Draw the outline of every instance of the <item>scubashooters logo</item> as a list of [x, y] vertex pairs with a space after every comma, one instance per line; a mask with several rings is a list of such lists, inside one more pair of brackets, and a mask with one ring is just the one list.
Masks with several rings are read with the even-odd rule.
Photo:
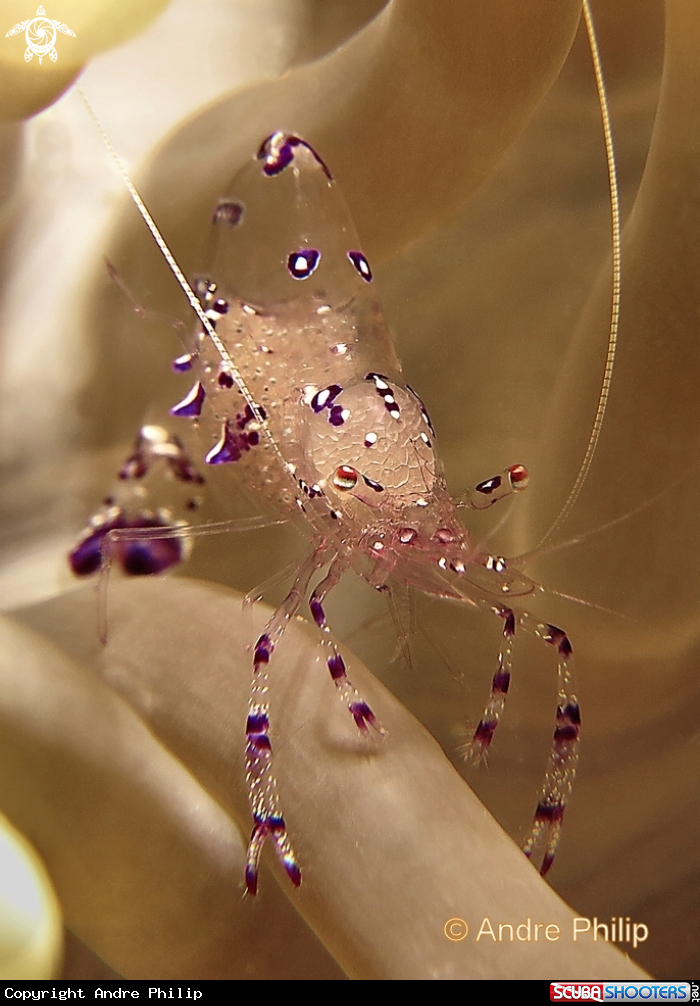
[[41, 63], [44, 56], [48, 55], [54, 63], [58, 59], [55, 47], [57, 32], [76, 37], [74, 32], [64, 24], [60, 22], [47, 17], [43, 6], [39, 6], [34, 18], [15, 24], [6, 34], [5, 38], [25, 32], [27, 46], [24, 56], [26, 62], [30, 62], [35, 54]]

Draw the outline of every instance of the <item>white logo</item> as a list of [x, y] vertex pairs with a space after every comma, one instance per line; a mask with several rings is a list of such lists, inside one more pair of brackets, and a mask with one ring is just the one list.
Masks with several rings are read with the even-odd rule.
[[43, 6], [39, 6], [35, 17], [29, 20], [18, 23], [7, 33], [5, 37], [13, 36], [25, 31], [27, 46], [24, 56], [26, 62], [30, 62], [34, 54], [38, 55], [40, 64], [44, 56], [48, 55], [54, 63], [57, 59], [55, 44], [58, 31], [70, 36], [76, 37], [74, 32], [64, 24], [60, 22], [47, 17]]

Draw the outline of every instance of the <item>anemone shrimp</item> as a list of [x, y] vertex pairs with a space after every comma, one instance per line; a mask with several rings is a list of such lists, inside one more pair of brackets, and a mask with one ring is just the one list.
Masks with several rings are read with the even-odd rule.
[[[551, 485], [545, 485], [535, 476], [537, 465], [530, 462], [530, 451], [527, 455], [517, 444], [505, 446], [503, 442], [503, 428], [508, 426], [525, 436], [525, 428], [528, 424], [523, 422], [524, 408], [522, 398], [526, 397], [523, 390], [527, 385], [527, 381], [524, 376], [525, 371], [521, 365], [519, 356], [517, 366], [511, 365], [513, 369], [517, 371], [517, 380], [511, 383], [507, 391], [503, 390], [505, 386], [502, 365], [507, 359], [506, 353], [502, 352], [491, 341], [482, 352], [499, 364], [498, 373], [502, 376], [486, 381], [482, 376], [477, 384], [477, 392], [467, 396], [464, 391], [464, 384], [465, 378], [463, 369], [459, 369], [459, 374], [456, 378], [457, 384], [451, 388], [445, 378], [451, 371], [457, 374], [457, 361], [463, 359], [464, 349], [462, 336], [458, 335], [457, 340], [444, 350], [444, 354], [432, 354], [436, 358], [438, 377], [433, 376], [428, 383], [434, 384], [437, 389], [437, 393], [425, 387], [426, 381], [417, 381], [414, 377], [411, 381], [412, 386], [418, 385], [423, 398], [430, 399], [430, 410], [433, 421], [437, 424], [439, 429], [448, 425], [439, 418], [441, 411], [446, 408], [448, 402], [451, 410], [455, 410], [455, 400], [460, 404], [456, 411], [460, 422], [452, 429], [461, 430], [461, 426], [468, 427], [468, 435], [465, 439], [463, 459], [455, 453], [455, 448], [448, 445], [448, 467], [453, 473], [457, 470], [457, 482], [459, 488], [459, 482], [465, 488], [470, 482], [475, 483], [514, 460], [521, 460], [528, 465], [533, 475], [533, 482], [528, 492], [533, 495], [538, 491], [547, 495], [548, 500], [554, 500], [555, 494]], [[485, 631], [484, 641], [474, 662], [481, 664], [481, 684], [469, 684], [470, 694], [473, 698], [474, 709], [471, 714], [477, 720], [480, 713], [476, 708], [482, 704], [482, 695], [485, 681], [487, 688], [494, 657], [494, 639], [493, 634]], [[138, 289], [139, 297], [143, 300], [147, 300], [132, 278], [131, 269], [135, 274], [139, 274], [138, 256], [132, 257], [128, 256], [129, 260], [133, 265], [125, 264], [123, 256], [114, 255], [119, 269], [127, 275], [127, 280], [130, 287]], [[548, 571], [546, 575], [537, 573], [543, 582], [559, 587], [570, 593], [586, 598], [591, 597], [591, 593], [579, 585], [569, 590], [569, 581], [564, 577], [556, 580]], [[130, 359], [138, 359], [139, 363], [143, 363], [144, 353], [150, 353], [150, 349], [145, 348], [143, 331], [133, 334], [134, 325], [132, 316], [130, 323], [132, 330], [132, 337], [135, 341], [130, 351]], [[537, 534], [526, 533], [519, 529], [519, 544], [513, 549], [501, 548], [499, 542], [499, 549], [509, 554], [527, 549], [537, 538]], [[502, 802], [513, 797], [508, 797], [508, 785], [505, 781], [502, 785], [496, 778], [499, 770], [495, 754], [491, 764], [490, 775], [503, 795], [499, 798]], [[425, 368], [424, 355], [415, 358], [415, 354], [421, 352], [417, 349], [410, 349], [404, 354], [402, 346], [402, 355], [406, 366], [406, 359], [414, 358], [412, 365], [414, 373], [419, 372]], [[450, 640], [453, 629], [444, 630], [444, 623], [436, 622], [439, 628], [437, 644], [449, 649]], [[550, 731], [546, 724], [547, 719], [546, 702], [541, 699], [541, 694], [534, 701], [536, 705], [542, 707], [542, 726], [538, 728], [546, 738]], [[568, 605], [565, 614], [560, 616], [555, 621], [564, 623], [576, 642], [577, 633], [570, 627], [572, 619], [577, 620], [578, 614], [571, 615]], [[545, 366], [553, 370], [554, 366], [551, 353], [543, 352], [540, 360], [531, 364], [531, 368], [537, 370]], [[109, 391], [110, 379], [102, 379], [98, 377], [92, 386], [97, 390], [97, 397], [105, 397]], [[423, 266], [431, 259], [427, 251], [428, 246], [424, 245], [422, 250], [417, 251], [414, 261]], [[481, 445], [486, 435], [500, 444], [497, 449], [481, 453]], [[514, 421], [508, 417], [508, 410], [504, 404], [507, 400], [517, 398], [517, 407], [514, 412], [518, 418]], [[614, 506], [608, 511], [610, 518], [617, 516], [626, 509], [634, 508], [626, 503], [620, 507]], [[484, 403], [487, 398], [493, 398], [498, 407], [487, 416]], [[552, 561], [557, 560], [560, 556], [566, 556], [565, 562], [571, 561], [568, 557], [576, 553], [572, 551], [551, 552]], [[582, 520], [584, 530], [605, 522], [597, 517], [595, 520]], [[469, 478], [466, 473], [466, 462], [467, 452], [474, 451], [469, 463], [469, 470], [473, 471], [472, 466], [477, 469]], [[335, 157], [328, 155], [326, 144], [317, 144], [335, 169]], [[606, 599], [594, 593], [593, 600], [615, 609], [615, 603], [605, 603]], [[569, 447], [566, 451], [566, 464], [570, 465], [574, 463], [572, 459], [573, 449]], [[565, 481], [563, 471], [566, 465], [562, 464], [557, 470], [557, 480]], [[464, 618], [467, 624], [467, 633], [473, 631], [474, 618]], [[103, 324], [110, 312], [103, 310], [96, 313]], [[516, 669], [516, 675], [529, 677], [528, 670], [517, 670], [518, 666], [526, 666], [517, 664]], [[422, 282], [426, 282], [425, 269], [421, 268], [416, 275], [420, 277]], [[628, 633], [634, 639], [638, 641], [639, 637], [636, 625], [634, 630]], [[519, 743], [517, 736], [518, 726], [513, 720], [516, 737], [514, 747], [516, 751]], [[109, 421], [113, 423], [115, 414], [114, 409], [108, 408]], [[527, 506], [527, 494], [522, 499], [518, 500], [520, 507]], [[453, 649], [461, 650], [465, 649], [465, 643], [457, 642]], [[458, 739], [453, 736], [444, 744], [448, 748]], [[486, 372], [479, 361], [478, 365], [474, 367], [482, 375]], [[540, 515], [540, 531], [546, 530], [546, 523]], [[506, 456], [502, 465], [496, 458], [500, 456], [501, 450]], [[167, 390], [168, 404], [174, 402], [170, 389]], [[436, 301], [434, 297], [425, 297], [428, 303], [435, 305]], [[111, 290], [109, 296], [113, 303], [118, 296]], [[451, 666], [454, 662], [454, 655], [448, 655], [447, 661]], [[528, 345], [527, 350], [531, 360], [533, 359], [532, 346]], [[461, 432], [458, 438], [453, 432], [452, 437], [455, 443], [461, 440]], [[505, 750], [503, 754], [504, 761], [513, 751]], [[431, 671], [431, 688], [434, 687], [432, 679], [436, 673], [433, 667]], [[479, 264], [476, 263], [475, 276], [484, 275], [479, 272]], [[546, 504], [554, 510], [559, 503], [554, 502]], [[421, 309], [419, 300], [416, 314], [420, 315]], [[392, 328], [397, 329], [396, 322], [392, 319]], [[517, 719], [518, 714], [511, 711], [510, 715]], [[284, 760], [282, 754], [278, 759], [278, 765]], [[308, 133], [308, 129], [300, 129], [299, 133]], [[348, 186], [343, 183], [342, 188], [347, 191]], [[552, 598], [548, 597], [547, 605], [551, 604]], [[147, 384], [147, 378], [143, 377], [143, 384]], [[376, 256], [372, 254], [370, 258], [375, 261]], [[201, 150], [199, 155], [206, 160]], [[395, 308], [394, 312], [400, 313], [400, 309]], [[366, 238], [363, 245], [368, 248]], [[452, 482], [454, 474], [448, 476]], [[548, 676], [548, 682], [551, 687], [551, 680]], [[389, 282], [391, 285], [391, 274], [389, 274]], [[569, 306], [559, 304], [560, 308]], [[508, 826], [515, 827], [511, 821]], [[279, 125], [275, 119], [274, 126]], [[259, 133], [258, 141], [263, 134]], [[504, 370], [508, 370], [507, 362]], [[138, 399], [138, 391], [134, 396]], [[471, 678], [471, 670], [467, 676]], [[431, 663], [435, 664], [434, 656]], [[600, 492], [596, 498], [600, 499]], [[541, 753], [539, 763], [541, 767]], [[519, 656], [518, 661], [524, 658]], [[481, 389], [483, 385], [483, 398]], [[171, 308], [168, 313], [173, 313]], [[510, 522], [515, 524], [515, 519]], [[603, 225], [603, 233], [606, 231]], [[581, 424], [577, 427], [581, 430]], [[280, 766], [280, 772], [284, 771]], [[137, 401], [136, 406], [141, 404]], [[504, 530], [508, 532], [507, 526]], [[452, 451], [452, 458], [449, 457]], [[541, 488], [537, 489], [538, 484]]]

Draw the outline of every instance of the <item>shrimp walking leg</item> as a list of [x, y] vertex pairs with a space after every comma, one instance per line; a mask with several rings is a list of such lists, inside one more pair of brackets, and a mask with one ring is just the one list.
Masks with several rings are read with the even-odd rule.
[[490, 746], [504, 709], [512, 672], [513, 644], [516, 625], [515, 615], [511, 608], [497, 609], [497, 614], [504, 620], [503, 639], [499, 653], [497, 669], [492, 680], [490, 695], [482, 716], [477, 726], [469, 748], [470, 759], [476, 764], [483, 760]]
[[578, 762], [581, 718], [576, 692], [572, 648], [567, 634], [556, 626], [539, 621], [527, 611], [487, 603], [483, 599], [473, 598], [478, 607], [496, 614], [503, 619], [503, 639], [488, 701], [468, 748], [472, 760], [477, 762], [483, 759], [490, 746], [503, 713], [511, 679], [513, 646], [516, 630], [522, 630], [556, 648], [558, 667], [558, 688], [556, 722], [544, 780], [530, 831], [522, 849], [531, 859], [540, 845], [544, 846], [540, 872], [544, 876], [552, 866], [560, 836], [564, 812], [574, 784]]
[[253, 672], [246, 729], [246, 779], [254, 824], [248, 848], [245, 878], [248, 891], [253, 895], [257, 892], [259, 861], [264, 842], [268, 837], [272, 839], [281, 862], [294, 886], [301, 884], [301, 872], [291, 845], [282, 811], [278, 788], [272, 765], [272, 747], [270, 738], [269, 683], [269, 662], [291, 619], [297, 612], [306, 594], [313, 575], [333, 558], [332, 549], [322, 541], [303, 563], [288, 594], [269, 621], [254, 647]]
[[385, 731], [366, 702], [362, 698], [347, 676], [344, 660], [337, 648], [329, 639], [330, 629], [326, 619], [323, 603], [330, 590], [337, 585], [347, 565], [338, 557], [332, 563], [328, 572], [312, 593], [309, 604], [313, 618], [323, 634], [323, 642], [331, 651], [327, 664], [332, 678], [341, 699], [347, 707], [359, 729], [365, 736], [369, 736], [371, 726], [381, 735], [385, 735]]
[[530, 615], [523, 613], [518, 616], [519, 624], [557, 649], [558, 661], [558, 697], [555, 729], [544, 781], [530, 832], [523, 846], [525, 854], [531, 859], [539, 844], [545, 844], [540, 871], [543, 876], [549, 871], [553, 862], [560, 835], [564, 812], [574, 783], [579, 754], [580, 710], [575, 691], [574, 669], [571, 644], [565, 632], [555, 626], [538, 622]]

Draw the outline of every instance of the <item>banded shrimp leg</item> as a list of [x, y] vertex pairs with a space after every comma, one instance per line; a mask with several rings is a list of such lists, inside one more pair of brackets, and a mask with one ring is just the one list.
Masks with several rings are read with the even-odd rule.
[[540, 845], [545, 845], [539, 873], [544, 877], [552, 866], [559, 841], [564, 814], [574, 783], [579, 755], [581, 717], [576, 688], [572, 646], [566, 633], [556, 626], [541, 621], [525, 610], [501, 604], [490, 604], [482, 598], [472, 598], [480, 609], [495, 614], [503, 620], [503, 635], [489, 697], [467, 751], [472, 761], [478, 763], [483, 761], [492, 742], [503, 713], [513, 671], [513, 648], [516, 631], [520, 629], [555, 648], [557, 653], [557, 699], [556, 722], [546, 769], [532, 825], [522, 848], [526, 856], [531, 859]]
[[[488, 699], [471, 741], [463, 750], [475, 765], [484, 761], [504, 711], [513, 671], [513, 650], [517, 629], [555, 648], [557, 653], [557, 698], [556, 721], [546, 769], [532, 825], [523, 847], [526, 856], [531, 859], [540, 845], [544, 845], [540, 874], [546, 875], [553, 863], [559, 840], [564, 813], [574, 783], [579, 754], [580, 710], [576, 690], [572, 645], [565, 631], [550, 623], [542, 621], [526, 610], [497, 599], [532, 595], [538, 585], [519, 571], [516, 562], [511, 567], [505, 557], [478, 553], [471, 563], [450, 563], [448, 567], [466, 581], [460, 591], [465, 600], [486, 614], [499, 616], [503, 623], [502, 641]], [[467, 503], [474, 510], [482, 510], [525, 489], [530, 475], [522, 465], [513, 465], [497, 475], [480, 483], [467, 496]]]
[[254, 823], [248, 847], [245, 879], [248, 892], [254, 896], [257, 892], [260, 855], [266, 839], [271, 838], [284, 869], [295, 887], [301, 884], [301, 872], [287, 830], [272, 764], [272, 746], [270, 736], [270, 711], [268, 698], [270, 661], [290, 621], [297, 613], [307, 593], [314, 574], [330, 563], [329, 571], [312, 592], [309, 603], [313, 617], [323, 634], [321, 646], [330, 649], [327, 665], [339, 694], [361, 732], [367, 737], [371, 725], [381, 737], [385, 732], [369, 707], [347, 677], [344, 661], [337, 648], [325, 635], [330, 632], [323, 608], [323, 601], [328, 592], [337, 584], [345, 569], [345, 564], [326, 541], [316, 541], [311, 553], [300, 566], [287, 596], [274, 612], [254, 646], [253, 669], [246, 729], [246, 780]]
[[[531, 829], [523, 844], [524, 853], [531, 859], [539, 847], [544, 845], [540, 872], [544, 876], [552, 866], [560, 835], [563, 817], [572, 788], [578, 764], [581, 716], [576, 689], [572, 647], [567, 632], [523, 610], [506, 604], [485, 602], [483, 592], [480, 597], [470, 597], [482, 610], [491, 611], [503, 620], [503, 635], [489, 696], [466, 752], [474, 763], [484, 761], [504, 711], [513, 669], [513, 650], [516, 630], [521, 630], [555, 648], [557, 652], [557, 698], [556, 721], [546, 768]], [[567, 497], [535, 548], [521, 559], [534, 557], [566, 521], [581, 492], [598, 446], [609, 399], [617, 348], [621, 297], [621, 221], [616, 164], [607, 94], [591, 7], [588, 0], [583, 1], [583, 17], [593, 68], [604, 137], [609, 192], [612, 276], [607, 348], [594, 418], [580, 464]], [[496, 574], [505, 573], [509, 562], [501, 557], [488, 556], [483, 564]], [[498, 588], [485, 586], [479, 577], [479, 589], [498, 597]], [[475, 509], [475, 494], [469, 493], [466, 502]], [[517, 556], [511, 563], [511, 569], [518, 570]], [[531, 580], [532, 591], [537, 585]], [[491, 486], [491, 480], [481, 485]]]

